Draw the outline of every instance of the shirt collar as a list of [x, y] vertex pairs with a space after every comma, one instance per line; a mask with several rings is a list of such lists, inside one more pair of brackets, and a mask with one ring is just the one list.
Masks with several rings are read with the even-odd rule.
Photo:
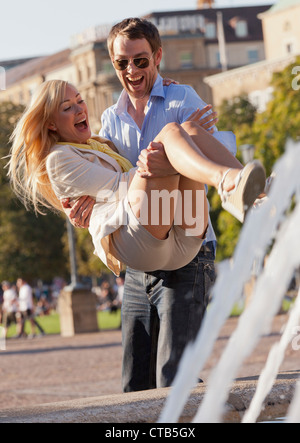
[[[163, 84], [163, 80], [159, 73], [150, 94], [150, 101], [152, 97], [161, 97], [165, 100], [165, 94]], [[116, 104], [115, 109], [116, 114], [119, 115], [126, 111], [129, 98], [128, 94], [124, 88]]]
[[150, 99], [152, 96], [156, 96], [161, 97], [165, 99], [165, 94], [163, 85], [163, 81], [162, 77], [158, 74], [150, 95]]

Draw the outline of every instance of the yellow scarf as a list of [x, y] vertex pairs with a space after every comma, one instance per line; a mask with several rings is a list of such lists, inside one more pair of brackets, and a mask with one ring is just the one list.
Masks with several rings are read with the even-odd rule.
[[61, 142], [60, 142], [56, 144], [63, 145], [68, 145], [76, 147], [80, 149], [90, 149], [98, 151], [104, 153], [108, 155], [118, 162], [118, 163], [121, 167], [123, 171], [123, 172], [127, 172], [133, 167], [129, 160], [128, 160], [119, 154], [109, 147], [106, 143], [102, 143], [95, 139], [88, 139], [86, 144], [80, 144]]

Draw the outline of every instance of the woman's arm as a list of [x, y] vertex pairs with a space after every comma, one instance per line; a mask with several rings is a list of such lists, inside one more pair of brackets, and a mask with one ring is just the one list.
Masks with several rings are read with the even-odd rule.
[[[46, 163], [47, 172], [54, 191], [56, 195], [60, 200], [63, 198], [77, 198], [81, 196], [88, 195], [96, 199], [102, 200], [112, 193], [117, 191], [121, 182], [127, 179], [126, 175], [130, 173], [123, 173], [114, 171], [103, 166], [98, 162], [88, 160], [88, 153], [81, 154], [68, 145], [64, 145], [59, 147], [49, 154]], [[92, 159], [93, 154], [90, 154]]]

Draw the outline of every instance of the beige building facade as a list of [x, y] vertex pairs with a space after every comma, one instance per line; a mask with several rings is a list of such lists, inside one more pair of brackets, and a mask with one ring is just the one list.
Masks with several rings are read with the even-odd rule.
[[262, 21], [266, 56], [267, 61], [282, 57], [294, 54], [300, 54], [300, 0], [282, 0], [277, 3], [268, 11], [259, 15], [259, 17]]
[[205, 82], [211, 89], [214, 106], [219, 107], [223, 100], [229, 100], [236, 96], [247, 95], [252, 103], [257, 107], [258, 111], [264, 111], [268, 102], [272, 97], [273, 90], [270, 84], [274, 72], [278, 72], [295, 62], [296, 56], [300, 54], [300, 0], [280, 0], [265, 12], [258, 15], [258, 17], [262, 22], [266, 59], [265, 61], [249, 64], [237, 69], [232, 70], [205, 78]]

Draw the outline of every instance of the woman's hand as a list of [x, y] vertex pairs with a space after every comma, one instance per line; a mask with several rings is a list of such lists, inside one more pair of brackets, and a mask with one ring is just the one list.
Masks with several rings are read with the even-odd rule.
[[180, 83], [170, 78], [164, 78], [163, 81], [163, 86], [170, 86], [172, 84], [177, 84], [177, 85]]
[[206, 105], [202, 110], [198, 109], [190, 115], [187, 121], [193, 121], [197, 123], [204, 129], [211, 133], [215, 132], [214, 131], [214, 126], [217, 122], [218, 121], [217, 114], [216, 112], [212, 112], [206, 116], [204, 118], [203, 116], [212, 109], [212, 105]]
[[72, 201], [68, 198], [60, 200], [64, 211], [69, 219], [71, 223], [74, 227], [83, 228], [88, 228], [89, 226], [90, 219], [95, 202], [95, 200], [89, 196], [84, 196], [75, 201]]

